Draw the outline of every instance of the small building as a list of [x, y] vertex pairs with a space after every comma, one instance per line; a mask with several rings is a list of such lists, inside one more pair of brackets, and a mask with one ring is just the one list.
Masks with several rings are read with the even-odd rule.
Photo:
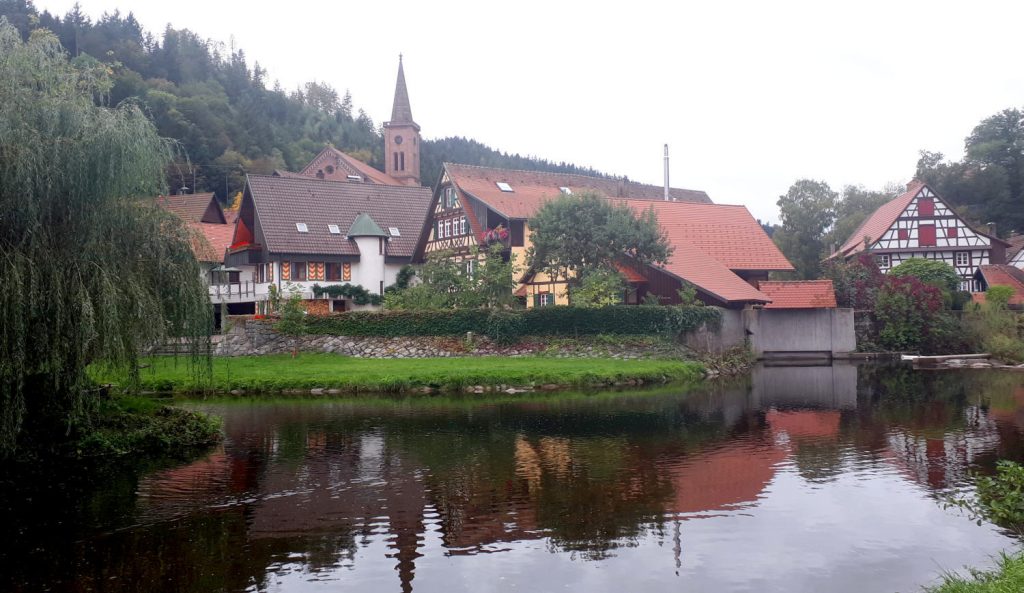
[[985, 265], [979, 266], [974, 278], [977, 291], [972, 295], [973, 301], [981, 303], [985, 302], [985, 293], [991, 286], [1009, 286], [1014, 292], [1008, 303], [1011, 308], [1018, 309], [1024, 308], [1024, 270], [1008, 264], [1002, 265]]
[[225, 264], [252, 278], [252, 290], [238, 295], [239, 301], [253, 303], [253, 312], [265, 312], [272, 285], [284, 296], [296, 290], [307, 302], [307, 309], [325, 313], [359, 308], [350, 298], [318, 299], [313, 292], [313, 285], [348, 284], [361, 287], [371, 294], [382, 295], [385, 287], [393, 283], [401, 267], [411, 262], [416, 241], [431, 198], [429, 188], [320, 180], [315, 178], [249, 175]]
[[969, 291], [975, 288], [974, 275], [979, 266], [1004, 263], [1008, 243], [986, 232], [973, 228], [959, 216], [924, 182], [916, 180], [908, 184], [906, 191], [880, 207], [866, 219], [831, 258], [839, 257], [849, 260], [863, 252], [873, 253], [881, 271], [886, 272], [904, 261], [914, 258], [935, 259], [953, 266], [961, 278], [961, 290]]

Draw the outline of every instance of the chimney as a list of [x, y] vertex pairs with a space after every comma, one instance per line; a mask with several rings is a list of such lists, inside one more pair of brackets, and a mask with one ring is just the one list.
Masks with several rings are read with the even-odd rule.
[[986, 225], [988, 234], [993, 237], [997, 237], [997, 222], [988, 222]]
[[669, 165], [669, 149], [667, 143], [664, 146], [664, 201], [669, 201], [670, 199]]

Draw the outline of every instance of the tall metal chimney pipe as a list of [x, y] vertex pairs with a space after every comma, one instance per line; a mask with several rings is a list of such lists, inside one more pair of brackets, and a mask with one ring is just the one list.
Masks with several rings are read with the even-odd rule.
[[670, 201], [669, 187], [670, 189], [669, 176], [669, 151], [667, 142], [664, 146], [664, 201]]

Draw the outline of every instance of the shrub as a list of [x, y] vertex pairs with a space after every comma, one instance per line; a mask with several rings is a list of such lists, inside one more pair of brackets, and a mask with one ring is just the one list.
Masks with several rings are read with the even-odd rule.
[[1008, 460], [999, 460], [997, 464], [995, 476], [979, 476], [976, 481], [976, 493], [973, 499], [955, 499], [948, 501], [948, 504], [965, 509], [979, 522], [986, 520], [1001, 526], [1019, 528], [1024, 527], [1024, 465]]
[[1024, 341], [1006, 335], [998, 334], [990, 336], [984, 340], [983, 344], [985, 350], [995, 358], [1006, 363], [1019, 364], [1024, 363]]
[[911, 258], [894, 267], [888, 274], [892, 277], [905, 277], [912, 276], [924, 283], [935, 287], [944, 293], [952, 293], [958, 291], [961, 279], [954, 268], [943, 261], [919, 258]]
[[522, 335], [524, 325], [522, 315], [509, 311], [497, 310], [490, 313], [487, 319], [487, 325], [486, 334], [496, 343], [502, 345], [508, 345], [516, 343]]
[[919, 350], [925, 345], [931, 329], [939, 319], [943, 304], [943, 295], [937, 287], [924, 283], [914, 276], [886, 278], [878, 292], [875, 304], [875, 313], [882, 327], [879, 333], [879, 340], [882, 346], [890, 350]]
[[835, 288], [838, 307], [851, 308], [858, 310], [869, 310], [874, 308], [877, 293], [884, 281], [885, 277], [880, 271], [873, 257], [868, 254], [863, 254], [851, 262], [845, 262], [841, 260], [831, 260], [825, 265], [824, 276], [832, 280]]

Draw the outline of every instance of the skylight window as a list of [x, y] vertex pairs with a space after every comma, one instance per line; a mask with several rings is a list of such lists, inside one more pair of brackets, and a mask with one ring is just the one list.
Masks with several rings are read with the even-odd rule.
[[397, 237], [401, 236], [399, 228], [395, 227], [389, 227], [390, 236]]
[[308, 227], [306, 223], [296, 223], [296, 227], [298, 232], [303, 233], [307, 233], [308, 231]]
[[512, 188], [508, 183], [504, 182], [496, 182], [497, 187], [502, 191], [505, 192], [513, 192]]
[[333, 234], [340, 234], [340, 229], [339, 225], [333, 224], [329, 224], [328, 227], [330, 233]]
[[573, 191], [572, 193], [571, 187], [563, 186], [559, 188], [561, 192], [566, 194], [568, 195], [572, 195]]

